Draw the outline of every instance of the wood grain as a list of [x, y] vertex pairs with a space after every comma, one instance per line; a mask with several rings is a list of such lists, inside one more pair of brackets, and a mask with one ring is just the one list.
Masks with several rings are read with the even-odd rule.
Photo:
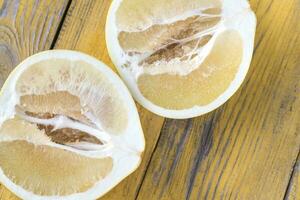
[[249, 73], [243, 85], [230, 101], [216, 111], [204, 116], [193, 119], [180, 121], [174, 120], [167, 120], [162, 130], [161, 137], [148, 169], [137, 199], [142, 200], [148, 198], [150, 193], [152, 199], [164, 200], [232, 199], [253, 200], [257, 199], [266, 200], [271, 200], [283, 199], [300, 146], [300, 45], [300, 5], [298, 0], [288, 0], [284, 2], [268, 0], [263, 1], [251, 0], [251, 4], [258, 17], [258, 23], [254, 57]]
[[[110, 59], [106, 48], [105, 37], [105, 25], [107, 12], [111, 1], [103, 0], [96, 1], [94, 0], [77, 0], [72, 2], [58, 38], [55, 48], [64, 48], [78, 50], [92, 55], [101, 60], [115, 71], [116, 71]], [[138, 105], [137, 104], [146, 142], [146, 149], [143, 155], [143, 160], [138, 170], [128, 177], [116, 187], [101, 199], [113, 200], [134, 199], [137, 195], [150, 159], [153, 151], [157, 142], [164, 119], [153, 114]]]
[[300, 200], [300, 154], [299, 152], [297, 162], [294, 167], [293, 169], [292, 178], [291, 176], [289, 187], [287, 191], [285, 196], [285, 200]]
[[41, 1], [37, 0], [0, 0], [0, 73], [0, 85], [2, 85], [8, 75], [15, 66], [24, 59], [29, 56], [42, 50], [49, 49], [58, 27], [68, 1], [69, 0], [45, 0]]
[[[24, 59], [29, 56], [40, 51], [49, 49], [53, 40], [68, 2], [68, 0], [41, 0], [43, 1], [35, 0], [0, 0], [0, 88], [11, 71], [12, 71], [14, 67]], [[1, 185], [0, 188], [0, 200], [12, 200], [17, 198]]]

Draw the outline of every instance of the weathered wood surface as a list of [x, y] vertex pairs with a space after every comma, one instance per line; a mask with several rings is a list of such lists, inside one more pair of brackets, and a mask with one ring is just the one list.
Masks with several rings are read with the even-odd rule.
[[263, 1], [251, 0], [251, 4], [258, 18], [257, 34], [253, 61], [248, 75], [243, 85], [230, 101], [216, 111], [205, 116], [193, 119], [180, 121], [174, 120], [167, 120], [164, 127], [156, 150], [153, 156], [137, 199], [147, 199], [151, 193], [152, 199], [168, 199], [172, 200], [187, 199], [193, 200], [198, 199], [227, 199], [272, 200], [283, 199], [300, 146], [300, 25], [300, 5], [298, 0], [277, 1], [267, 0]]
[[1, 86], [8, 75], [14, 67], [24, 59], [29, 56], [40, 51], [49, 49], [51, 45], [64, 12], [66, 6], [69, 0], [45, 0], [41, 1], [37, 0], [0, 0], [0, 74], [0, 84]]
[[[300, 17], [300, 7], [299, 0], [278, 1], [270, 0], [251, 0], [250, 2], [257, 15], [258, 23], [254, 57], [249, 73], [242, 87], [226, 104], [217, 110], [204, 116], [187, 120], [165, 120], [138, 106], [147, 144], [142, 163], [139, 169], [101, 199], [114, 200], [148, 199], [177, 200], [188, 199], [192, 200], [205, 199], [251, 199], [274, 200], [286, 198], [299, 199], [299, 173], [296, 161], [300, 146]], [[10, 70], [21, 60], [34, 52], [50, 48], [54, 36], [67, 1], [6, 1], [0, 0], [0, 81], [4, 80]], [[53, 46], [57, 48], [72, 49], [83, 51], [100, 59], [114, 69], [106, 50], [104, 34], [105, 21], [110, 1], [104, 0], [72, 0], [58, 38]], [[21, 18], [8, 16], [19, 16], [27, 10], [35, 8], [42, 11], [35, 11], [33, 23], [20, 22]], [[0, 199], [7, 200], [15, 199], [14, 195], [2, 188], [0, 192]], [[14, 27], [11, 32], [18, 37], [7, 37], [9, 31], [1, 27]], [[23, 21], [28, 21], [33, 11], [26, 15]], [[15, 9], [19, 15], [13, 15]], [[49, 25], [49, 19], [52, 19], [52, 25]], [[38, 34], [42, 38], [48, 39], [37, 39]], [[47, 19], [43, 21], [48, 10]]]
[[[56, 34], [68, 2], [68, 0], [41, 0], [43, 1], [35, 0], [0, 0], [0, 88], [7, 77], [16, 65], [29, 56], [40, 51], [49, 49], [51, 46]], [[7, 200], [18, 199], [2, 186], [0, 186], [0, 200]]]

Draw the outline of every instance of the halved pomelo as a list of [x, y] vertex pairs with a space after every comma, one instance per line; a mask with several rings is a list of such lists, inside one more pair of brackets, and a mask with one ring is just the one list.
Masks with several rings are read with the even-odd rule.
[[220, 106], [232, 96], [241, 84], [247, 73], [252, 56], [256, 23], [256, 19], [247, 0], [121, 0], [113, 0], [108, 14], [106, 26], [106, 40], [109, 53], [120, 74], [138, 102], [151, 111], [159, 115], [172, 118], [188, 118], [197, 116], [207, 113]]
[[33, 200], [38, 199], [95, 199], [103, 195], [137, 168], [141, 160], [141, 154], [144, 149], [144, 138], [137, 111], [133, 100], [126, 87], [116, 74], [98, 60], [87, 55], [72, 51], [56, 50], [39, 53], [26, 59], [13, 71], [5, 83], [0, 94], [0, 181], [10, 190], [23, 199]]

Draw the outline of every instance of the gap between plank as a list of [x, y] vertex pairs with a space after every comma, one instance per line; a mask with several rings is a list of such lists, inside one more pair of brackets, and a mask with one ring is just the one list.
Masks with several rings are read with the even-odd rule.
[[289, 181], [287, 185], [286, 192], [285, 190], [284, 198], [282, 199], [287, 200], [288, 200], [288, 196], [292, 185], [291, 186], [292, 182], [295, 172], [298, 162], [298, 161], [300, 158], [300, 150], [299, 148], [298, 154], [296, 158], [295, 162], [292, 168], [291, 177], [290, 175]]
[[50, 49], [54, 49], [55, 45], [57, 41], [61, 30], [65, 20], [70, 7], [72, 2], [72, 0], [69, 0], [63, 13], [62, 17], [58, 26], [56, 32], [54, 36], [51, 44]]

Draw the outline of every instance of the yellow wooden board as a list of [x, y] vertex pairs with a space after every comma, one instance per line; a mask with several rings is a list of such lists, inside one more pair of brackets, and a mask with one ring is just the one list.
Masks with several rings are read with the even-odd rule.
[[[291, 179], [300, 145], [300, 22], [300, 7], [299, 0], [276, 1], [272, 0], [251, 0], [250, 3], [258, 18], [258, 24], [253, 62], [247, 77], [239, 91], [222, 107], [211, 113], [201, 117], [185, 120], [166, 120], [151, 113], [138, 105], [139, 112], [146, 140], [146, 150], [143, 156], [143, 161], [139, 169], [101, 199], [113, 200], [150, 199], [177, 200], [188, 199], [192, 200], [203, 199], [253, 199], [272, 200], [283, 199], [291, 180], [296, 192], [299, 185], [295, 178]], [[72, 0], [54, 48], [72, 49], [79, 50], [92, 55], [100, 59], [113, 69], [113, 65], [109, 58], [106, 48], [104, 31], [107, 12], [110, 4], [110, 0]], [[23, 24], [14, 23], [15, 20], [3, 20], [1, 7], [7, 2], [19, 2], [15, 0], [0, 0], [0, 38], [0, 42], [7, 44], [8, 48], [15, 48], [12, 54], [0, 45], [0, 57], [6, 58], [4, 64], [0, 61], [0, 70], [5, 69], [7, 74], [19, 61], [34, 52], [49, 48], [58, 25], [61, 14], [54, 15], [51, 13], [60, 12], [66, 7], [66, 1], [22, 1], [17, 12], [24, 13], [22, 5], [29, 4], [28, 8], [33, 9], [33, 2], [40, 2], [38, 8], [48, 10], [49, 16], [53, 15], [52, 24], [47, 30], [42, 31], [42, 35], [48, 35], [46, 40], [31, 39], [34, 31], [40, 31], [45, 20], [35, 24], [27, 24], [26, 29], [29, 32], [20, 44], [13, 39], [7, 39], [1, 34], [7, 29], [1, 29], [4, 26], [16, 26], [13, 32], [17, 35], [23, 35], [17, 30], [22, 30]], [[7, 200], [15, 199], [14, 195], [1, 187], [0, 192], [0, 199]], [[21, 56], [10, 65], [9, 55]], [[7, 14], [13, 11], [14, 7], [7, 7]], [[4, 80], [6, 76], [1, 73], [0, 79]], [[41, 6], [50, 2], [52, 6]], [[36, 50], [28, 50], [39, 45]], [[294, 173], [294, 177], [300, 176]]]
[[300, 146], [300, 36], [300, 5], [298, 0], [275, 1], [266, 0], [264, 1], [250, 1], [258, 19], [258, 24], [254, 55], [250, 70], [244, 83], [237, 93], [226, 104], [216, 111], [208, 115], [190, 120], [177, 121], [173, 120], [167, 120], [158, 145], [148, 169], [137, 199], [146, 199], [150, 193], [153, 199], [177, 200], [182, 199], [248, 199], [275, 200], [283, 199]]
[[49, 49], [55, 35], [66, 6], [69, 0], [45, 0], [41, 1], [31, 0], [0, 0], [0, 86], [1, 86], [12, 69], [24, 59], [29, 56], [40, 51]]

